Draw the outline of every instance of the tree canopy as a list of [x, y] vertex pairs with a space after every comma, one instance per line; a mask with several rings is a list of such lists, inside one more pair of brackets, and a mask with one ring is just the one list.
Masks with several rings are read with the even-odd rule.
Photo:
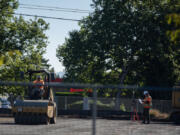
[[[39, 18], [32, 19], [26, 20], [21, 16], [18, 17], [14, 15], [14, 11], [18, 8], [18, 1], [16, 0], [1, 0], [0, 3], [0, 80], [11, 81], [23, 81], [20, 77], [20, 73], [23, 72], [27, 72], [27, 70], [32, 69], [36, 69], [45, 68], [49, 69], [50, 65], [48, 64], [48, 60], [46, 60], [43, 56], [44, 52], [45, 53], [48, 40], [47, 35], [46, 37], [45, 32], [49, 27], [49, 26], [43, 19]], [[0, 93], [6, 92], [11, 93], [9, 92], [21, 94], [25, 93], [24, 88], [16, 87], [7, 87], [3, 86], [0, 90]], [[24, 81], [28, 79], [26, 75]]]
[[66, 38], [65, 43], [57, 48], [57, 56], [60, 62], [62, 62], [65, 67], [65, 75], [68, 81], [87, 82], [93, 83], [128, 84], [137, 84], [141, 86], [172, 86], [180, 80], [179, 67], [179, 38], [180, 40], [179, 31], [179, 0], [145, 0], [147, 1], [139, 0], [93, 0], [92, 8], [93, 7], [95, 11], [85, 18], [79, 23], [80, 27], [80, 30], [71, 31], [68, 38]]

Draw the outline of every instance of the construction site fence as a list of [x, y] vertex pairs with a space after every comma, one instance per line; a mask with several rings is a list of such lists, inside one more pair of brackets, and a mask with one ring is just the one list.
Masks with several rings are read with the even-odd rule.
[[[133, 100], [132, 98], [102, 98], [97, 96], [97, 90], [102, 89], [100, 90], [107, 89], [114, 89], [119, 91], [119, 92], [123, 89], [129, 90], [132, 91], [139, 91], [143, 92], [144, 90], [153, 91], [166, 91], [179, 90], [179, 88], [163, 87], [143, 87], [135, 85], [113, 85], [89, 84], [69, 83], [45, 83], [44, 87], [45, 86], [50, 86], [54, 88], [83, 88], [81, 89], [91, 88], [92, 90], [92, 97], [71, 97], [55, 97], [55, 101], [57, 102], [59, 113], [60, 114], [62, 109], [63, 111], [69, 112], [74, 110], [79, 111], [83, 111], [87, 112], [91, 115], [92, 121], [92, 135], [96, 135], [96, 131], [97, 125], [96, 121], [97, 117], [100, 114], [97, 112], [108, 112], [113, 113], [111, 112], [124, 113], [130, 113], [135, 107], [137, 111], [138, 112], [142, 112], [142, 106], [143, 105], [139, 104], [138, 99]], [[158, 110], [162, 112], [170, 112], [172, 108], [171, 107], [171, 101], [161, 100], [153, 100], [153, 104], [152, 108]], [[13, 87], [20, 86], [25, 87], [39, 85], [37, 86], [42, 86], [42, 84], [34, 84], [31, 82], [14, 82], [0, 81], [0, 86], [4, 86]], [[103, 113], [106, 114], [108, 113]]]
[[[136, 111], [140, 113], [143, 111], [143, 106], [138, 101], [138, 99], [135, 100], [136, 101], [134, 105], [133, 103], [134, 101], [133, 99], [129, 98], [120, 98], [119, 101], [119, 106], [117, 109], [116, 104], [116, 98], [98, 98], [97, 96], [97, 111], [103, 111], [108, 113], [109, 112], [118, 112], [116, 111], [122, 112], [120, 113], [116, 113], [120, 115], [123, 112], [132, 112], [135, 107], [136, 109]], [[80, 110], [82, 113], [82, 111], [93, 110], [93, 97], [85, 97], [87, 99], [85, 100], [84, 101], [84, 97], [80, 97], [66, 96], [56, 96], [55, 99], [56, 102], [58, 107], [58, 114], [62, 114], [62, 111], [67, 113], [68, 115], [68, 110], [73, 112], [79, 112], [76, 110]], [[171, 113], [173, 109], [172, 106], [171, 100], [153, 100], [152, 103], [152, 109], [154, 109], [159, 111], [162, 113]], [[86, 104], [87, 107], [86, 108], [84, 107], [85, 105], [83, 104]], [[125, 113], [128, 114], [130, 113]], [[87, 101], [88, 99], [88, 103]], [[74, 114], [76, 113], [72, 113]], [[86, 100], [86, 103], [85, 102]], [[67, 111], [64, 111], [65, 110]]]

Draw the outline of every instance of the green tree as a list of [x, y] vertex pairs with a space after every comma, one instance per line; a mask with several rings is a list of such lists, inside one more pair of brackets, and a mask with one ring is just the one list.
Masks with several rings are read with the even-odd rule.
[[[43, 60], [41, 55], [36, 52], [31, 51], [33, 52], [29, 55], [24, 56], [15, 52], [12, 54], [6, 53], [4, 54], [5, 58], [4, 60], [4, 64], [0, 66], [0, 80], [3, 81], [29, 81], [29, 77], [26, 73], [29, 70], [37, 70], [42, 69], [44, 63], [42, 62]], [[15, 95], [24, 95], [27, 89], [27, 87], [21, 87], [15, 86], [17, 87], [12, 86], [10, 87], [6, 86], [2, 86], [1, 88], [0, 86], [0, 93], [12, 93]], [[21, 78], [21, 72], [25, 72], [24, 78]]]
[[[66, 68], [65, 70], [65, 74], [68, 80], [74, 80], [81, 82], [121, 84], [135, 84], [151, 86], [172, 86], [176, 82], [179, 75], [175, 71], [174, 61], [177, 61], [174, 54], [178, 54], [178, 50], [173, 49], [174, 43], [170, 41], [167, 35], [168, 27], [166, 16], [171, 13], [177, 13], [177, 0], [172, 0], [168, 1], [162, 0], [145, 0], [147, 1], [139, 0], [93, 0], [93, 4], [94, 12], [80, 22], [81, 29], [78, 31], [71, 31], [68, 38], [66, 39], [64, 44], [57, 49], [57, 56]], [[176, 63], [178, 66], [179, 62]]]
[[7, 44], [10, 39], [9, 36], [8, 31], [9, 33], [9, 26], [10, 28], [9, 24], [11, 24], [11, 18], [13, 17], [12, 14], [14, 11], [14, 9], [17, 9], [18, 4], [16, 0], [1, 0], [0, 3], [0, 31], [1, 29], [0, 34], [0, 51], [1, 55], [4, 51], [9, 51], [7, 50], [18, 48], [18, 46], [16, 46], [13, 44]]
[[1, 0], [0, 3], [0, 30], [1, 28], [0, 35], [1, 38], [0, 43], [0, 51], [2, 55], [5, 52], [13, 50], [20, 50], [24, 52], [28, 51], [30, 47], [31, 48], [36, 47], [37, 51], [40, 48], [43, 54], [44, 50], [45, 52], [44, 47], [46, 47], [47, 42], [47, 38], [44, 32], [44, 31], [48, 29], [48, 26], [43, 19], [38, 19], [26, 21], [22, 18], [24, 17], [16, 17], [13, 15], [14, 11], [14, 10], [18, 8], [18, 2], [15, 0]]
[[179, 82], [180, 80], [180, 70], [179, 70], [180, 68], [179, 63], [180, 63], [179, 59], [180, 57], [179, 53], [180, 49], [179, 45], [180, 43], [180, 1], [177, 1], [179, 2], [175, 5], [174, 9], [175, 8], [174, 12], [172, 12], [166, 15], [166, 21], [168, 25], [168, 27], [166, 33], [172, 45], [171, 50], [173, 53], [173, 64], [175, 68], [174, 72], [177, 74], [176, 82]]
[[[35, 19], [26, 20], [21, 16], [19, 17], [13, 16], [14, 10], [18, 8], [18, 2], [15, 0], [1, 0], [0, 3], [0, 30], [1, 28], [0, 35], [0, 70], [0, 80], [9, 81], [22, 81], [20, 78], [20, 72], [27, 72], [27, 70], [32, 69], [37, 70], [42, 68], [46, 68], [49, 69], [50, 65], [48, 64], [48, 60], [46, 60], [43, 56], [44, 52], [45, 53], [48, 40], [47, 35], [46, 37], [45, 32], [49, 27], [49, 26], [43, 19], [39, 18], [39, 19], [35, 18]], [[1, 92], [11, 92], [16, 93], [23, 94], [24, 88], [12, 87], [6, 87], [4, 86], [0, 88]], [[26, 81], [27, 77], [25, 77]]]

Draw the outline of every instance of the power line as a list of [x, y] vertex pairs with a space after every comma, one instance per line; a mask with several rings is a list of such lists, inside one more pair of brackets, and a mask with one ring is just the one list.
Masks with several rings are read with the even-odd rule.
[[22, 6], [24, 7], [20, 7], [18, 8], [29, 9], [43, 10], [54, 11], [67, 12], [80, 13], [90, 13], [86, 11], [74, 11], [76, 10], [72, 11], [74, 10], [70, 11], [71, 10], [58, 9], [44, 8], [30, 7], [28, 7], [24, 6], [26, 7]]
[[60, 9], [63, 10], [61, 9], [66, 10], [73, 11], [86, 12], [92, 12], [89, 10], [78, 9], [68, 8], [55, 7], [47, 6], [38, 5], [28, 4], [18, 4], [24, 6], [26, 6], [30, 7], [28, 6], [33, 7], [45, 8], [56, 9]]
[[44, 16], [36, 15], [28, 14], [18, 13], [14, 13], [12, 14], [24, 16], [37, 17], [51, 19], [61, 20], [72, 21], [81, 21], [77, 19], [61, 18], [56, 17]]

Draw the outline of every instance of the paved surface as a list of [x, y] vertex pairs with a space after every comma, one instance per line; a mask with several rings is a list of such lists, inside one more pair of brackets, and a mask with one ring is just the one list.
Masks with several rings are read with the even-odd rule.
[[[57, 123], [58, 124], [46, 125], [15, 125], [13, 119], [11, 118], [0, 118], [0, 135], [91, 135], [92, 127], [92, 120], [90, 119], [65, 118], [58, 118]], [[148, 125], [144, 125], [138, 122], [119, 120], [118, 120], [97, 119], [97, 131], [96, 135], [180, 135], [180, 126], [175, 125], [171, 123], [167, 123], [153, 122], [152, 123]]]

